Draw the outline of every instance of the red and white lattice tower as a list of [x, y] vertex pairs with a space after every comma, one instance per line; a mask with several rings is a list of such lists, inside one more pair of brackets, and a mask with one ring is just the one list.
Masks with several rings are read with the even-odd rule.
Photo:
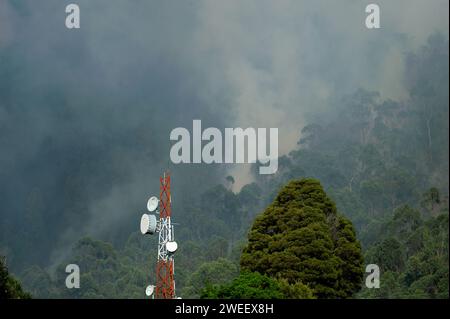
[[[146, 295], [153, 298], [162, 299], [175, 299], [174, 264], [174, 255], [178, 246], [174, 239], [174, 229], [171, 223], [171, 201], [170, 178], [169, 173], [164, 173], [164, 176], [160, 178], [160, 196], [159, 200], [156, 196], [151, 196], [147, 203], [147, 209], [151, 214], [144, 213], [141, 218], [140, 228], [142, 235], [152, 235], [158, 232], [158, 252], [156, 270], [156, 286], [150, 284], [146, 289]], [[159, 219], [151, 212], [157, 212], [159, 206]]]
[[155, 297], [158, 299], [175, 299], [174, 263], [174, 258], [173, 253], [175, 252], [177, 244], [174, 240], [174, 229], [171, 223], [171, 208], [170, 177], [169, 173], [164, 173], [164, 176], [160, 178], [159, 228], [158, 256], [156, 270], [156, 278]]

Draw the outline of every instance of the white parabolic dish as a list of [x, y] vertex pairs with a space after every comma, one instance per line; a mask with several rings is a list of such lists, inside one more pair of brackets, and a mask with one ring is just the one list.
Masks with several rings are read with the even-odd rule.
[[147, 285], [146, 292], [145, 290], [147, 296], [151, 296], [152, 295], [154, 290], [154, 286], [153, 285], [149, 285], [148, 287]]
[[166, 248], [169, 253], [173, 253], [177, 250], [178, 246], [176, 242], [174, 241], [170, 241], [166, 243]]
[[141, 218], [140, 227], [141, 233], [144, 234], [154, 234], [156, 231], [157, 224], [156, 217], [155, 215], [143, 214]]
[[148, 211], [152, 212], [156, 210], [158, 206], [159, 202], [159, 199], [155, 196], [151, 196], [147, 203], [147, 207]]

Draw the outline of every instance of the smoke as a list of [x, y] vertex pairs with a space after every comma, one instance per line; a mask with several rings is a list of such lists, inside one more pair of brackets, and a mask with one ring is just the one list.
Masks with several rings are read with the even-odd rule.
[[0, 49], [2, 49], [6, 44], [10, 42], [11, 38], [11, 24], [10, 20], [13, 13], [10, 9], [8, 3], [4, 2], [0, 2]]
[[[178, 3], [166, 4], [143, 1], [131, 4], [120, 1], [78, 1], [81, 11], [81, 30], [67, 30], [64, 25], [66, 3], [59, 1], [48, 1], [40, 3], [10, 1], [3, 4], [17, 16], [9, 22], [12, 32], [9, 41], [0, 53], [0, 102], [1, 190], [0, 195], [3, 205], [0, 229], [2, 246], [11, 247], [14, 254], [10, 259], [13, 264], [22, 266], [27, 263], [47, 263], [50, 258], [57, 261], [72, 243], [84, 234], [120, 242], [135, 230], [148, 196], [159, 192], [159, 177], [168, 166], [173, 172], [176, 190], [174, 194], [181, 204], [188, 195], [188, 189], [202, 190], [218, 182], [225, 173], [220, 168], [172, 167], [169, 162], [169, 132], [174, 127], [191, 125], [193, 117], [201, 118], [210, 125], [220, 127], [229, 118], [226, 97], [208, 104], [201, 93], [208, 83], [202, 71], [191, 65], [186, 50], [192, 30], [189, 14], [195, 15], [195, 7]], [[34, 202], [45, 203], [37, 207]]]
[[[309, 114], [333, 104], [333, 100], [360, 87], [378, 91], [383, 98], [401, 99], [407, 97], [403, 83], [404, 53], [422, 44], [431, 33], [438, 30], [448, 36], [448, 1], [380, 1], [382, 28], [378, 30], [368, 30], [365, 26], [365, 8], [369, 1], [303, 1], [289, 0], [267, 1], [225, 1], [220, 3], [204, 1], [199, 13], [199, 26], [197, 30], [195, 43], [200, 57], [205, 52], [213, 52], [210, 75], [213, 79], [223, 78], [233, 92], [232, 103], [237, 112], [236, 124], [243, 127], [278, 127], [280, 131], [280, 153], [285, 154], [294, 149], [299, 138], [299, 132]], [[235, 166], [232, 171], [236, 178], [236, 189], [251, 181], [249, 166]]]
[[[175, 167], [169, 163], [169, 132], [176, 127], [191, 127], [193, 119], [201, 119], [205, 127], [279, 127], [279, 155], [287, 153], [296, 147], [301, 129], [310, 116], [329, 110], [335, 99], [361, 87], [380, 92], [383, 98], [402, 99], [407, 94], [402, 82], [404, 53], [420, 46], [431, 33], [438, 30], [448, 37], [448, 2], [444, 0], [423, 1], [419, 0], [377, 1], [381, 8], [381, 30], [365, 29], [365, 6], [371, 2], [351, 0], [339, 1], [258, 0], [248, 1], [135, 1], [77, 0], [81, 10], [81, 30], [67, 30], [64, 25], [66, 0], [29, 1], [0, 0], [0, 199], [2, 203], [0, 231], [0, 246], [11, 247], [16, 266], [31, 262], [46, 263], [59, 260], [71, 243], [84, 234], [119, 241], [135, 230], [147, 197], [158, 192], [158, 176], [169, 166], [173, 173], [175, 203], [182, 212], [184, 203], [210, 185], [222, 182], [228, 167], [187, 165]], [[252, 180], [248, 165], [234, 165], [230, 171], [236, 181], [235, 190]], [[33, 255], [28, 251], [42, 251]]]

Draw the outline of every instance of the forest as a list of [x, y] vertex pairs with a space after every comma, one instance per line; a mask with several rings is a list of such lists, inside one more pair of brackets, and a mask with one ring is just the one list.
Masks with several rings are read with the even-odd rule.
[[[404, 79], [408, 92], [407, 98], [399, 100], [383, 99], [378, 92], [359, 89], [334, 101], [325, 111], [312, 113], [298, 136], [298, 148], [279, 158], [278, 172], [273, 175], [258, 175], [256, 163], [252, 169], [254, 181], [235, 191], [233, 186], [236, 176], [207, 172], [199, 179], [205, 179], [214, 174], [221, 176], [222, 182], [197, 188], [197, 196], [183, 185], [183, 195], [176, 197], [173, 216], [177, 223], [176, 239], [180, 243], [175, 262], [176, 293], [183, 298], [449, 298], [448, 209], [449, 162], [448, 156], [449, 64], [448, 39], [436, 32], [417, 51], [404, 54], [405, 72]], [[138, 230], [139, 210], [116, 235], [103, 238], [83, 235], [54, 265], [46, 266], [40, 253], [14, 243], [13, 239], [21, 236], [30, 243], [41, 237], [42, 246], [52, 240], [45, 230], [44, 207], [45, 195], [36, 189], [28, 194], [25, 220], [28, 229], [15, 231], [5, 223], [1, 224], [0, 252], [11, 257], [14, 268], [12, 275], [20, 280], [24, 290], [34, 298], [143, 298], [146, 285], [155, 281], [156, 240], [143, 237]], [[65, 195], [64, 222], [75, 221], [74, 213], [83, 209], [84, 193], [73, 192]], [[81, 289], [65, 289], [65, 266], [70, 263], [77, 263], [81, 270]], [[381, 272], [380, 289], [368, 289], [364, 284], [364, 269], [367, 264], [378, 264]], [[84, 183], [80, 178], [70, 175], [61, 180], [69, 193]], [[90, 170], [89, 157], [81, 158], [80, 170]], [[177, 170], [173, 170], [173, 186], [177, 186]], [[50, 142], [47, 152], [53, 152]], [[2, 281], [5, 268], [2, 261]]]

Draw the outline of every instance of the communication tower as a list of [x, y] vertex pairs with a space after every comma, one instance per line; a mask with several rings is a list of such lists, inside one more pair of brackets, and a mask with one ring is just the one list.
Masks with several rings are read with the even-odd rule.
[[153, 195], [147, 202], [147, 208], [149, 212], [154, 212], [159, 213], [159, 221], [154, 214], [143, 214], [141, 218], [141, 222], [140, 226], [142, 234], [153, 234], [158, 233], [158, 252], [156, 270], [156, 286], [149, 285], [146, 290], [146, 295], [159, 299], [172, 299], [176, 298], [175, 291], [174, 268], [174, 254], [177, 250], [178, 246], [174, 239], [174, 228], [171, 222], [171, 201], [170, 174], [166, 171], [162, 177], [160, 177], [160, 193], [159, 199]]

